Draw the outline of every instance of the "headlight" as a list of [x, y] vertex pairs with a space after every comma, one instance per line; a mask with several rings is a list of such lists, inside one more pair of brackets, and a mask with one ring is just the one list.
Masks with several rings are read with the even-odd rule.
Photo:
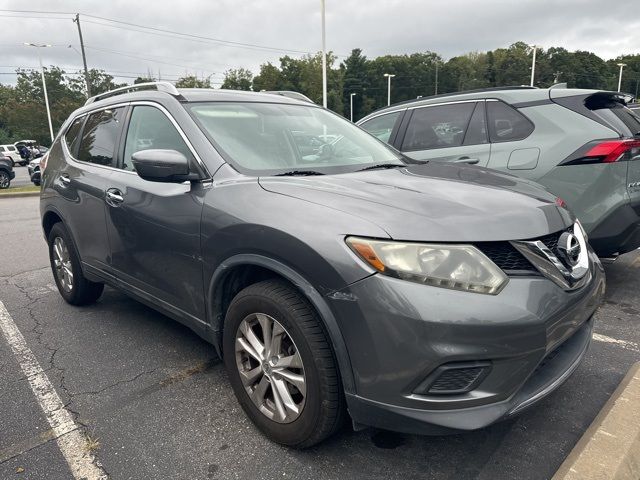
[[425, 244], [374, 240], [355, 237], [347, 237], [346, 242], [353, 251], [368, 264], [381, 273], [394, 277], [438, 287], [495, 295], [507, 284], [509, 278], [494, 263], [475, 247], [471, 245]]

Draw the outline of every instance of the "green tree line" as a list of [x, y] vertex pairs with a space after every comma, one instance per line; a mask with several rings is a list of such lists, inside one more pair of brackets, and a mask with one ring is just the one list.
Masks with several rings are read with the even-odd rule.
[[[444, 61], [440, 55], [430, 51], [400, 55], [386, 55], [370, 59], [363, 54], [361, 49], [354, 49], [348, 57], [339, 62], [337, 57], [330, 53], [327, 60], [328, 107], [346, 117], [350, 115], [349, 94], [354, 93], [354, 119], [358, 119], [387, 104], [387, 80], [384, 73], [393, 74], [391, 93], [392, 103], [435, 94], [490, 87], [529, 84], [532, 53], [530, 47], [521, 41], [507, 47], [485, 52], [472, 52]], [[559, 46], [537, 51], [535, 86], [546, 87], [559, 82], [567, 83], [569, 87], [616, 90], [619, 70], [618, 63], [625, 63], [621, 90], [637, 95], [640, 81], [640, 55], [625, 55], [606, 61], [591, 52], [583, 51], [569, 51]], [[16, 85], [0, 85], [0, 144], [27, 138], [36, 140], [45, 145], [50, 143], [41, 81], [39, 72], [18, 70]], [[318, 104], [322, 103], [321, 53], [295, 58], [287, 55], [279, 59], [279, 64], [263, 63], [256, 75], [244, 68], [226, 70], [222, 88], [245, 90], [292, 90], [305, 94]], [[72, 111], [81, 106], [86, 101], [85, 78], [77, 72], [69, 74], [54, 65], [45, 70], [54, 133]], [[101, 70], [89, 70], [89, 81], [93, 95], [125, 85], [116, 83], [111, 75]], [[178, 87], [211, 87], [211, 80], [188, 75], [175, 82]], [[153, 81], [151, 77], [138, 77], [133, 83]]]

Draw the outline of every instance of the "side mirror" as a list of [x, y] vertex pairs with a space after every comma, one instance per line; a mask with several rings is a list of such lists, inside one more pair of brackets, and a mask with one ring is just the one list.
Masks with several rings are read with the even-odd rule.
[[175, 150], [157, 149], [140, 150], [134, 153], [131, 158], [137, 174], [142, 178], [149, 181], [160, 182], [171, 182], [180, 183], [185, 181], [194, 179], [194, 175], [191, 175], [189, 169], [189, 161], [183, 154]]

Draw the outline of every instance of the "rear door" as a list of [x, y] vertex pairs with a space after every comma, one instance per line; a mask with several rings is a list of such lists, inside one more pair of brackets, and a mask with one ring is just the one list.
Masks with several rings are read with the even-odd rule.
[[207, 190], [203, 184], [150, 182], [136, 175], [131, 157], [135, 152], [148, 149], [167, 149], [179, 151], [192, 161], [196, 161], [195, 151], [167, 111], [156, 104], [132, 104], [129, 119], [123, 133], [119, 154], [118, 169], [108, 178], [107, 226], [111, 248], [111, 265], [124, 289], [136, 294], [171, 312], [175, 317], [185, 319], [191, 324], [197, 327], [205, 316], [204, 309], [203, 273], [200, 252], [200, 226], [204, 195]]
[[109, 246], [105, 218], [105, 192], [114, 167], [116, 146], [127, 107], [116, 107], [103, 109], [78, 118], [73, 121], [64, 135], [62, 147], [66, 160], [54, 174], [53, 187], [60, 195], [60, 202], [58, 206], [71, 231], [83, 263], [102, 272], [108, 272]]
[[461, 162], [486, 166], [489, 160], [491, 149], [487, 136], [486, 119], [484, 109], [484, 101], [467, 101], [414, 108], [408, 111], [409, 119], [402, 122], [407, 125], [403, 132], [399, 132], [396, 142], [402, 152], [414, 159], [419, 160]]

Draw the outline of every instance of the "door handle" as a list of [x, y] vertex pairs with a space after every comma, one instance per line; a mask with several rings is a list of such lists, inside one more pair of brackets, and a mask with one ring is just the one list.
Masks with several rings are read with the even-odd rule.
[[65, 187], [70, 185], [71, 181], [71, 180], [68, 175], [64, 174], [63, 174], [58, 177], [59, 182], [58, 182], [61, 186]]
[[106, 202], [110, 205], [116, 207], [120, 204], [124, 202], [124, 198], [122, 192], [115, 188], [111, 188], [106, 191]]
[[454, 163], [461, 163], [474, 164], [478, 164], [480, 159], [476, 158], [465, 157], [461, 157], [455, 160], [454, 159]]

